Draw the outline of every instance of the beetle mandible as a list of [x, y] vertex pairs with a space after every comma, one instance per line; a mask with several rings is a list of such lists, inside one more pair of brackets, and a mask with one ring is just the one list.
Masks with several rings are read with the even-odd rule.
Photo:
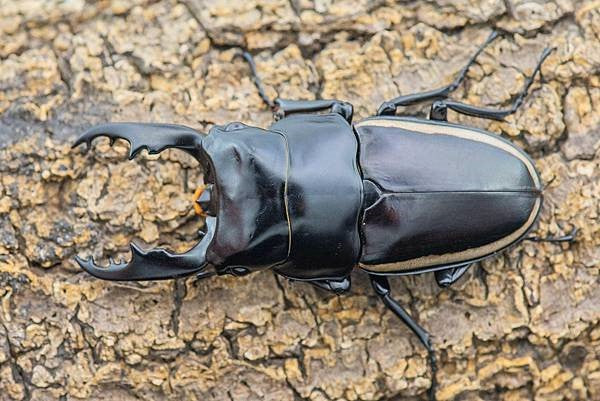
[[[433, 372], [430, 396], [434, 398], [435, 356], [429, 335], [392, 297], [387, 276], [434, 272], [437, 283], [444, 288], [457, 281], [472, 263], [497, 253], [525, 238], [542, 208], [542, 184], [531, 159], [513, 144], [489, 132], [447, 122], [447, 109], [477, 117], [499, 120], [518, 110], [550, 50], [545, 48], [535, 69], [508, 109], [481, 108], [447, 99], [460, 84], [482, 50], [499, 35], [494, 31], [473, 55], [451, 84], [436, 90], [401, 96], [381, 104], [375, 116], [352, 124], [353, 105], [339, 100], [298, 101], [278, 99], [273, 102], [266, 96], [251, 56], [244, 51], [261, 98], [275, 109], [279, 120], [266, 130], [237, 123], [213, 127], [205, 137], [192, 128], [166, 124], [112, 123], [92, 127], [75, 142], [74, 147], [102, 136], [125, 139], [130, 143], [130, 159], [143, 149], [154, 155], [169, 147], [185, 150], [196, 158], [204, 169], [206, 186], [197, 192], [194, 206], [206, 216], [206, 229], [201, 240], [187, 253], [175, 254], [163, 249], [143, 250], [133, 244], [131, 261], [111, 264], [106, 268], [97, 266], [92, 259], [76, 258], [81, 267], [96, 277], [109, 280], [140, 280], [171, 279], [195, 274], [200, 278], [226, 274], [240, 276], [266, 268], [290, 279], [304, 281], [338, 294], [350, 289], [350, 271], [357, 266], [366, 271], [379, 298], [413, 331], [428, 350]], [[432, 101], [429, 119], [396, 116], [397, 107]], [[550, 241], [572, 241], [573, 235], [567, 235]]]

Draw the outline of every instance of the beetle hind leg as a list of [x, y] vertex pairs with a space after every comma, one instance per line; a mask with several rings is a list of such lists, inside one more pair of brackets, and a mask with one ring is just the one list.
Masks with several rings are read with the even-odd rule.
[[524, 240], [536, 242], [547, 242], [560, 243], [564, 242], [567, 243], [571, 243], [575, 242], [577, 238], [578, 228], [574, 228], [572, 231], [567, 234], [561, 236], [549, 237], [527, 236]]
[[373, 274], [369, 274], [372, 285], [376, 293], [382, 300], [388, 309], [392, 311], [405, 324], [415, 333], [428, 352], [429, 363], [431, 370], [431, 385], [429, 391], [429, 396], [430, 400], [435, 400], [436, 381], [437, 363], [433, 346], [431, 342], [431, 335], [417, 323], [413, 319], [398, 302], [391, 297], [391, 289], [387, 277]]

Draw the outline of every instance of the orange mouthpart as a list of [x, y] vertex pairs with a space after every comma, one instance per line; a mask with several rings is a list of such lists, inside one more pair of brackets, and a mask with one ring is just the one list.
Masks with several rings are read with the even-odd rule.
[[199, 198], [205, 189], [207, 187], [204, 185], [202, 185], [198, 187], [194, 193], [193, 198], [193, 205], [195, 212], [197, 215], [205, 217], [206, 215], [205, 211], [202, 208], [197, 202]]

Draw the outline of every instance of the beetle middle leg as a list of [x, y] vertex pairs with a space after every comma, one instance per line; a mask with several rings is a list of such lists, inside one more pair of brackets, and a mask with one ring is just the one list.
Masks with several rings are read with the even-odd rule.
[[429, 393], [430, 400], [435, 400], [436, 375], [437, 369], [437, 364], [435, 354], [431, 340], [430, 334], [415, 321], [396, 300], [391, 297], [391, 288], [387, 277], [373, 274], [369, 274], [372, 285], [376, 293], [382, 300], [388, 309], [389, 309], [409, 327], [417, 336], [428, 352], [429, 362], [431, 367], [432, 381]]
[[515, 113], [522, 104], [530, 88], [534, 81], [537, 74], [540, 73], [541, 66], [545, 60], [551, 53], [555, 49], [551, 48], [546, 48], [542, 53], [533, 73], [527, 78], [523, 88], [514, 100], [510, 107], [505, 109], [497, 109], [475, 106], [452, 100], [438, 100], [433, 103], [431, 107], [430, 116], [432, 120], [447, 121], [447, 110], [450, 109], [459, 113], [475, 117], [497, 120], [501, 120], [511, 114]]
[[457, 266], [435, 271], [435, 278], [438, 285], [443, 288], [446, 288], [453, 284], [461, 278], [466, 272], [473, 263], [468, 263], [461, 265]]
[[313, 280], [309, 281], [309, 283], [321, 289], [332, 292], [335, 294], [340, 294], [348, 292], [350, 289], [351, 284], [350, 277], [346, 277], [340, 280], [332, 280], [328, 279], [322, 280]]
[[253, 81], [263, 102], [274, 111], [276, 119], [281, 119], [288, 115], [296, 113], [310, 113], [320, 111], [329, 110], [333, 113], [339, 114], [350, 123], [352, 122], [353, 112], [353, 107], [350, 103], [334, 99], [304, 100], [296, 100], [275, 98], [275, 100], [270, 99], [266, 94], [264, 87], [257, 71], [255, 62], [251, 54], [245, 51], [239, 55], [246, 60], [250, 67]]
[[464, 80], [469, 69], [475, 62], [476, 59], [485, 48], [494, 40], [498, 37], [498, 33], [494, 30], [486, 40], [476, 51], [470, 58], [466, 64], [452, 83], [444, 87], [428, 91], [400, 96], [388, 101], [382, 103], [377, 112], [376, 115], [395, 115], [398, 107], [402, 107], [409, 106], [429, 101], [433, 101], [439, 99], [444, 99], [448, 98], [449, 94], [457, 89]]

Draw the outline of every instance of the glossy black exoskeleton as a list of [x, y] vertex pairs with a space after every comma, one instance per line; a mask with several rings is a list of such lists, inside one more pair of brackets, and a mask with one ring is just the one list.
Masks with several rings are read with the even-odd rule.
[[[259, 93], [268, 104], [275, 106], [280, 119], [266, 130], [237, 123], [213, 127], [206, 136], [184, 126], [161, 124], [113, 123], [92, 127], [75, 144], [88, 143], [98, 136], [125, 139], [131, 144], [131, 159], [143, 148], [153, 155], [167, 148], [183, 149], [195, 157], [204, 168], [206, 188], [198, 193], [197, 205], [206, 215], [206, 232], [198, 244], [184, 254], [174, 254], [162, 249], [145, 251], [132, 244], [132, 261], [100, 267], [91, 259], [76, 258], [82, 268], [97, 277], [110, 280], [143, 280], [177, 278], [193, 274], [203, 277], [226, 274], [243, 275], [257, 270], [268, 269], [293, 280], [307, 281], [321, 288], [339, 293], [349, 290], [351, 270], [357, 266], [368, 272], [374, 289], [383, 302], [415, 332], [429, 351], [432, 366], [435, 370], [435, 359], [429, 336], [392, 297], [387, 276], [434, 272], [438, 285], [445, 287], [457, 281], [472, 263], [495, 254], [524, 238], [536, 220], [542, 205], [542, 186], [534, 164], [528, 156], [509, 142], [491, 133], [446, 121], [447, 109], [482, 118], [502, 119], [518, 109], [550, 49], [544, 51], [538, 64], [510, 108], [502, 110], [475, 107], [446, 99], [450, 93], [459, 86], [478, 54], [497, 36], [494, 32], [472, 57], [453, 83], [441, 89], [396, 98], [381, 105], [376, 116], [352, 124], [352, 105], [338, 100], [297, 101], [279, 99], [273, 102], [265, 96], [252, 59], [247, 53], [242, 54], [250, 64]], [[433, 101], [429, 120], [396, 116], [396, 108], [426, 101]], [[309, 114], [329, 109], [328, 114]], [[551, 240], [570, 240], [568, 236]]]

